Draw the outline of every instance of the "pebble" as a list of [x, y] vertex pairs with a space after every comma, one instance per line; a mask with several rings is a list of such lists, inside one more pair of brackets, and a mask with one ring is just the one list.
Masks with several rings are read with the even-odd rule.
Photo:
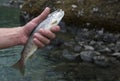
[[104, 56], [95, 56], [94, 58], [93, 56], [94, 63], [101, 66], [108, 66], [108, 59]]
[[114, 56], [120, 57], [120, 52], [116, 52], [116, 53], [111, 54]]
[[75, 60], [75, 56], [73, 56], [66, 48], [64, 51], [63, 49], [63, 54], [62, 54], [65, 59], [70, 60]]
[[72, 8], [77, 8], [77, 5], [74, 4], [70, 6], [72, 6]]
[[87, 45], [85, 45], [84, 48], [85, 50], [89, 50], [94, 51], [94, 47]]
[[82, 48], [80, 45], [76, 45], [74, 48], [74, 52], [79, 53], [80, 53], [80, 52]]
[[83, 61], [92, 62], [93, 61], [93, 57], [99, 55], [100, 55], [100, 53], [93, 51], [82, 51], [80, 54], [80, 56]]

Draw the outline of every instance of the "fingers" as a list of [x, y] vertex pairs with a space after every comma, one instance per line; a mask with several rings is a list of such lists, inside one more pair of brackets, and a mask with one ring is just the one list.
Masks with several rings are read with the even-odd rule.
[[36, 45], [40, 48], [46, 47], [45, 46], [45, 44], [44, 44], [36, 38], [33, 39], [33, 40]]
[[43, 48], [44, 46], [49, 44], [50, 43], [50, 39], [48, 39], [48, 38], [44, 36], [39, 33], [35, 33], [34, 35], [34, 39], [33, 40], [34, 42], [39, 48]]
[[53, 32], [56, 32], [60, 31], [60, 26], [54, 26], [53, 28], [52, 26], [50, 30]]
[[44, 36], [38, 33], [35, 33], [34, 36], [36, 38], [38, 38], [36, 39], [45, 44], [49, 44], [50, 42], [50, 40]]
[[55, 38], [55, 34], [49, 30], [47, 30], [41, 29], [40, 31], [34, 34], [34, 39], [33, 40], [35, 43], [39, 48], [43, 48], [44, 46], [49, 44], [51, 39], [54, 39]]
[[40, 28], [39, 33], [42, 33], [40, 34], [50, 39], [54, 39], [55, 38], [55, 34], [51, 31], [49, 30], [41, 29]]
[[49, 30], [41, 29], [36, 33], [34, 35], [34, 39], [33, 40], [35, 43], [39, 48], [43, 48], [44, 46], [49, 44], [51, 39], [54, 39], [56, 37], [55, 32], [57, 32], [61, 29], [60, 28], [59, 26], [55, 26], [53, 27]]

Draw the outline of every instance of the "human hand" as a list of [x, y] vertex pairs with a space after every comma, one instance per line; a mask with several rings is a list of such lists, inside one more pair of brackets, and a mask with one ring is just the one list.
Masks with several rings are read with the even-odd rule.
[[[60, 28], [59, 26], [55, 26], [53, 27], [49, 30], [42, 29], [42, 28], [36, 33], [35, 33], [33, 37], [34, 37], [33, 40], [36, 45], [40, 48], [42, 48], [46, 45], [50, 43], [50, 40], [55, 38], [55, 32], [57, 32], [61, 29]], [[40, 15], [32, 20], [22, 27], [22, 36], [21, 40], [23, 45], [26, 44], [26, 43], [28, 39], [30, 34], [34, 28], [35, 27], [47, 17], [50, 12], [50, 8], [47, 7]]]

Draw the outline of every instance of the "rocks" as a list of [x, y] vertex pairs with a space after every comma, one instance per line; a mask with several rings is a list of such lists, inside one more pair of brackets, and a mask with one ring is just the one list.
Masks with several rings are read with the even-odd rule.
[[86, 45], [84, 46], [85, 50], [89, 50], [94, 51], [94, 47], [93, 47], [89, 45]]
[[67, 50], [63, 50], [63, 53], [62, 54], [65, 59], [73, 61], [71, 60], [75, 60], [75, 55], [73, 55]]
[[[70, 61], [77, 62], [88, 62], [96, 65], [103, 66], [103, 67], [110, 66], [114, 64], [119, 63], [119, 59], [120, 45], [120, 33], [113, 33], [106, 31], [105, 32], [103, 28], [101, 29], [95, 29], [79, 28], [76, 27], [76, 28], [72, 26], [73, 27], [66, 27], [66, 32], [61, 32], [59, 33], [63, 35], [59, 35], [58, 33], [59, 39], [64, 40], [62, 44], [55, 47], [55, 48], [52, 52], [50, 49], [52, 58], [57, 57], [57, 59], [61, 59], [61, 61], [66, 59]], [[55, 49], [58, 51], [54, 53], [54, 52]], [[59, 56], [56, 56], [57, 55]]]
[[108, 63], [108, 58], [107, 58], [104, 56], [96, 56], [94, 57], [93, 57], [95, 65], [96, 64], [102, 66], [108, 66], [109, 64], [108, 65], [109, 61]]
[[67, 31], [61, 32], [56, 36], [58, 36], [58, 40], [63, 40], [63, 41], [62, 45], [55, 46], [55, 48], [52, 48], [49, 52], [48, 57], [56, 62], [57, 65], [55, 65], [55, 70], [63, 74], [66, 81], [90, 81], [88, 80], [95, 81], [120, 81], [118, 77], [117, 79], [116, 77], [120, 75], [120, 37], [120, 33], [114, 33], [106, 31], [105, 32], [103, 28], [101, 29], [96, 29], [78, 28], [73, 26], [69, 27], [65, 25], [66, 26], [65, 29]]
[[100, 55], [100, 53], [99, 52], [91, 51], [82, 51], [80, 54], [80, 56], [83, 61], [91, 62], [95, 61], [92, 59], [96, 56]]
[[118, 52], [114, 53], [111, 55], [118, 57], [120, 57], [120, 53]]
[[[28, 20], [38, 15], [38, 14], [42, 12], [43, 9], [47, 6], [52, 8], [52, 10], [55, 10], [59, 8], [63, 9], [65, 11], [65, 15], [64, 19], [65, 23], [69, 24], [70, 25], [72, 24], [85, 27], [97, 27], [101, 28], [104, 27], [105, 29], [114, 30], [120, 31], [120, 19], [119, 21], [120, 17], [120, 12], [119, 8], [120, 2], [119, 0], [103, 0], [105, 1], [99, 0], [94, 0], [96, 1], [90, 0], [63, 0], [65, 1], [59, 0], [26, 0], [22, 7], [21, 12], [25, 12], [30, 15], [30, 18], [28, 18]], [[24, 14], [22, 13], [21, 14], [24, 18]], [[26, 18], [25, 19], [26, 21]]]
[[80, 53], [80, 52], [82, 48], [81, 46], [77, 45], [74, 47], [74, 52], [76, 53]]

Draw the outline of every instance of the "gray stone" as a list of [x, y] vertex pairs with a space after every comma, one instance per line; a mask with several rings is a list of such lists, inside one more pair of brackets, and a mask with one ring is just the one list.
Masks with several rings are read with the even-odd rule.
[[74, 47], [74, 52], [79, 53], [80, 53], [81, 49], [82, 49], [80, 45], [78, 45]]
[[83, 61], [92, 62], [93, 61], [93, 57], [99, 55], [100, 55], [100, 53], [93, 51], [82, 51], [80, 54], [80, 56]]
[[89, 50], [94, 51], [94, 47], [87, 45], [84, 46], [85, 50]]
[[96, 56], [92, 59], [94, 59], [94, 63], [101, 66], [108, 66], [108, 59], [104, 56]]

